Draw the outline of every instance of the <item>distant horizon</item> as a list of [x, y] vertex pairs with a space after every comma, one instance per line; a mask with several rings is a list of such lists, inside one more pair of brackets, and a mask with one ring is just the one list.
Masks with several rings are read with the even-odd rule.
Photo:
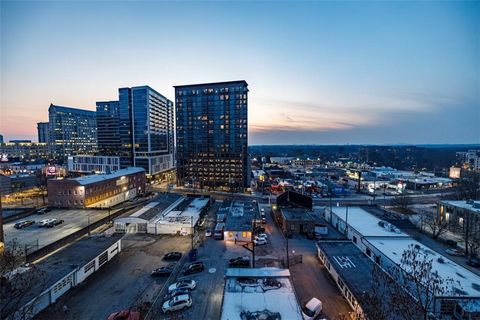
[[0, 132], [6, 140], [21, 139], [37, 140], [36, 123], [48, 120], [49, 103], [94, 111], [96, 101], [118, 100], [118, 88], [148, 85], [174, 102], [174, 85], [244, 80], [249, 84], [249, 145], [318, 144], [322, 145], [363, 144], [451, 144], [480, 143], [480, 23], [480, 2], [250, 2], [113, 2], [1, 1], [0, 78], [1, 82], [0, 113]]

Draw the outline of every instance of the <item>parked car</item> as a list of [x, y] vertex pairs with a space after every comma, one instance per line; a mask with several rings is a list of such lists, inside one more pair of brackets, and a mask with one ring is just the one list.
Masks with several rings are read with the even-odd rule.
[[56, 219], [44, 219], [38, 222], [38, 223], [40, 227], [46, 227]]
[[180, 288], [179, 289], [175, 289], [174, 291], [167, 293], [164, 297], [164, 301], [169, 300], [177, 296], [190, 293], [190, 289]]
[[212, 231], [209, 229], [208, 228], [205, 232], [205, 236], [207, 237], [211, 237], [212, 235]]
[[63, 223], [65, 221], [62, 219], [51, 219], [51, 221], [45, 225], [47, 226], [45, 227], [54, 227], [58, 225]]
[[46, 208], [42, 208], [38, 210], [37, 211], [36, 213], [40, 215], [42, 215], [51, 211], [52, 209], [47, 207]]
[[140, 320], [140, 312], [138, 311], [127, 310], [123, 310], [121, 311], [115, 312], [110, 314], [107, 318], [107, 320]]
[[185, 280], [181, 280], [175, 283], [174, 283], [168, 287], [168, 293], [170, 293], [178, 289], [183, 289], [194, 290], [196, 286], [196, 282], [194, 280], [186, 279]]
[[196, 262], [189, 264], [185, 270], [184, 273], [186, 275], [194, 273], [202, 272], [204, 270], [204, 266], [203, 262]]
[[182, 253], [178, 252], [169, 252], [171, 253], [167, 253], [163, 258], [163, 260], [168, 261], [177, 261], [181, 259], [182, 255]]
[[151, 272], [151, 276], [169, 276], [173, 271], [173, 266], [166, 266], [162, 267], [155, 269]]
[[265, 209], [263, 208], [261, 208], [260, 211], [263, 216], [265, 213]]
[[238, 258], [230, 259], [229, 262], [229, 267], [243, 268], [247, 268], [250, 267], [250, 258], [248, 257], [236, 257]]
[[263, 238], [257, 238], [253, 240], [253, 241], [256, 246], [265, 245], [267, 244], [267, 240]]
[[457, 249], [448, 249], [444, 251], [449, 255], [456, 256], [462, 256], [464, 255], [463, 252]]
[[164, 313], [166, 313], [185, 309], [191, 307], [192, 303], [191, 295], [187, 294], [177, 296], [169, 300], [165, 301], [162, 307], [163, 314]]
[[266, 233], [260, 233], [256, 235], [255, 238], [261, 238], [268, 239], [268, 237]]
[[14, 224], [14, 227], [17, 229], [21, 229], [29, 226], [34, 224], [36, 222], [32, 220], [22, 220], [24, 221], [20, 221]]
[[318, 299], [314, 297], [309, 301], [307, 302], [302, 310], [302, 312], [304, 320], [313, 320], [321, 313], [322, 309], [322, 302]]
[[480, 268], [480, 259], [476, 258], [469, 258], [466, 262], [467, 265], [478, 268], [479, 266]]

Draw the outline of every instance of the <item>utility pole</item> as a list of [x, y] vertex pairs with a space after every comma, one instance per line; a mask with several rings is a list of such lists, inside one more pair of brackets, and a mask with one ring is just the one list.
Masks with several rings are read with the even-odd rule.
[[[252, 268], [255, 268], [255, 243], [252, 239], [252, 264]], [[254, 239], [254, 235], [256, 230], [256, 213], [258, 209], [258, 201], [257, 204], [257, 210], [254, 210], [254, 216], [253, 227], [252, 238], [253, 240]]]
[[286, 244], [287, 258], [287, 269], [289, 269], [289, 242], [288, 237], [285, 233]]
[[0, 254], [3, 254], [5, 248], [4, 239], [3, 222], [2, 205], [1, 196], [1, 192], [0, 195]]
[[346, 206], [346, 212], [345, 231], [347, 239], [348, 239], [348, 208], [349, 208], [347, 204]]
[[191, 248], [193, 251], [194, 247], [194, 241], [195, 231], [193, 223], [193, 216], [191, 216], [191, 230], [192, 234], [191, 239]]

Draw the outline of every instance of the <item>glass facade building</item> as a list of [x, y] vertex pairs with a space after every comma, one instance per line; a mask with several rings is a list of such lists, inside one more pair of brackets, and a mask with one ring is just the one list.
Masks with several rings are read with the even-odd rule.
[[102, 156], [116, 156], [121, 145], [120, 141], [119, 110], [119, 101], [103, 101], [96, 103], [97, 129], [98, 151]]
[[38, 141], [40, 143], [49, 143], [49, 123], [47, 122], [39, 122], [38, 124], [37, 122]]
[[175, 87], [176, 119], [177, 177], [179, 185], [193, 185], [194, 187], [232, 190], [241, 191], [249, 187], [248, 134], [248, 85], [244, 80], [238, 81], [176, 86]]
[[[169, 100], [149, 86], [136, 87], [119, 89], [119, 101], [97, 102], [97, 115], [99, 123], [99, 143], [101, 155], [119, 155], [122, 168], [130, 166], [143, 167], [150, 176], [170, 170], [174, 168], [174, 111], [173, 102]], [[101, 123], [104, 129], [100, 128]]]
[[49, 135], [50, 143], [54, 157], [60, 159], [66, 159], [68, 156], [82, 154], [95, 154], [97, 147], [97, 135], [96, 112], [55, 105], [51, 104], [49, 108]]

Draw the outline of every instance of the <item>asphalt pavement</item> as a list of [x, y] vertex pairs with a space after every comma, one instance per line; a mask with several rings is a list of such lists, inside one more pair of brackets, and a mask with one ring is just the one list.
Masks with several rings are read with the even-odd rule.
[[[55, 209], [43, 215], [33, 214], [27, 217], [7, 223], [3, 225], [7, 245], [15, 240], [19, 246], [23, 248], [27, 246], [38, 249], [58, 240], [87, 226], [89, 222], [93, 223], [109, 215], [107, 210], [81, 209]], [[52, 218], [59, 219], [63, 219], [64, 222], [52, 228], [41, 227], [37, 224], [40, 220]], [[22, 229], [15, 229], [13, 224], [25, 220], [32, 220], [36, 223]]]

